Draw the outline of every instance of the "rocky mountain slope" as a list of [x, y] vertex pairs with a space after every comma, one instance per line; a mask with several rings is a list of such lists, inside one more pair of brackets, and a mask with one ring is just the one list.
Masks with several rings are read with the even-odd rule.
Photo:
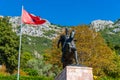
[[91, 22], [90, 27], [90, 28], [95, 30], [96, 32], [109, 28], [110, 29], [111, 27], [112, 31], [110, 31], [115, 33], [120, 31], [120, 19], [118, 19], [118, 20], [114, 22], [109, 20], [108, 21], [106, 20], [95, 20]]
[[[57, 25], [55, 25], [51, 24], [48, 20], [46, 20], [47, 22], [45, 24], [41, 25], [33, 25], [23, 24], [22, 27], [22, 34], [30, 35], [31, 36], [44, 37], [50, 39], [52, 39], [58, 36], [58, 34], [62, 32], [62, 28]], [[120, 19], [118, 19], [118, 20], [114, 22], [109, 20], [102, 20], [98, 19], [100, 20], [95, 20], [90, 23], [90, 29], [94, 29], [96, 32], [101, 31], [105, 29], [111, 29], [111, 31], [107, 33], [113, 33], [111, 34], [115, 33], [120, 32]], [[17, 33], [18, 34], [20, 33], [21, 19], [20, 17], [16, 16], [14, 17], [10, 17], [10, 23], [12, 23], [12, 27], [13, 31]]]
[[[22, 34], [30, 35], [31, 36], [44, 37], [50, 39], [52, 39], [58, 36], [58, 35], [62, 30], [62, 28], [56, 25], [51, 24], [48, 20], [45, 21], [48, 21], [44, 24], [40, 25], [34, 25], [22, 24], [22, 29], [21, 27], [22, 31]], [[10, 17], [10, 23], [12, 23], [12, 27], [13, 31], [17, 33], [18, 35], [20, 33], [21, 19], [20, 17], [16, 16], [14, 17]]]
[[113, 27], [114, 22], [105, 20], [95, 20], [91, 22], [90, 27], [91, 29], [95, 29], [96, 33], [97, 32], [106, 28], [113, 28], [114, 26]]

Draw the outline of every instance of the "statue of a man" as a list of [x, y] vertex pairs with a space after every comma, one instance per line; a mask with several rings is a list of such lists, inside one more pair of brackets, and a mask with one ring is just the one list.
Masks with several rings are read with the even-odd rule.
[[75, 58], [76, 64], [78, 64], [77, 52], [76, 47], [74, 43], [74, 39], [75, 31], [73, 29], [72, 31], [69, 36], [69, 32], [68, 28], [65, 28], [65, 32], [66, 34], [65, 35], [61, 35], [59, 41], [58, 39], [58, 43], [57, 47], [59, 48], [59, 44], [61, 43], [62, 49], [62, 55], [61, 62], [63, 63], [65, 59], [65, 45], [68, 44], [69, 44], [70, 49], [69, 50], [70, 53], [72, 49], [73, 50]]
[[65, 50], [65, 45], [67, 41], [69, 38], [69, 29], [67, 28], [65, 28], [65, 35], [61, 35], [58, 41], [57, 47], [59, 48], [59, 44], [61, 43], [62, 51], [62, 56], [61, 61], [63, 64], [64, 60], [64, 56]]

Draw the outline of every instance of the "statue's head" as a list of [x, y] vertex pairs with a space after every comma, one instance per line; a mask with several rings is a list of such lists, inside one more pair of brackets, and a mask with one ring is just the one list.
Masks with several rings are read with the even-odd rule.
[[66, 35], [69, 35], [69, 29], [67, 28], [65, 28], [65, 31]]

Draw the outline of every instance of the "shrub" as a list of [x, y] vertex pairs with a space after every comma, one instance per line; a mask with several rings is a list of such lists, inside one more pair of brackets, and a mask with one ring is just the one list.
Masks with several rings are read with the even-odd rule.
[[114, 78], [106, 76], [104, 77], [102, 77], [96, 80], [120, 80], [120, 78]]
[[2, 66], [0, 69], [0, 75], [5, 75], [3, 76], [7, 75], [11, 75], [10, 74], [6, 72], [6, 67], [7, 66], [3, 65]]
[[[51, 77], [39, 76], [20, 76], [20, 80], [53, 80], [53, 78]], [[17, 78], [17, 76], [0, 76], [0, 80], [16, 80]]]
[[[39, 75], [39, 76], [52, 76], [52, 75], [55, 75], [50, 72], [50, 70], [52, 68], [52, 65], [51, 64], [47, 64], [44, 62], [42, 57], [38, 59], [32, 59], [27, 62], [27, 68], [29, 68], [32, 69], [33, 72], [35, 73], [35, 75]], [[31, 75], [32, 75], [32, 74]], [[34, 74], [33, 75], [34, 75]]]
[[29, 69], [25, 69], [25, 73], [26, 71], [28, 75], [33, 76], [38, 76], [38, 74], [37, 70], [32, 69], [28, 68]]
[[[20, 75], [23, 76], [27, 76], [27, 73], [22, 70], [20, 70]], [[13, 74], [16, 75], [17, 75], [18, 71], [16, 69]]]

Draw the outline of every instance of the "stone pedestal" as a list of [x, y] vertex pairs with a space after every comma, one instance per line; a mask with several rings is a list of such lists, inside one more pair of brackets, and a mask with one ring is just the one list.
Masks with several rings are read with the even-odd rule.
[[88, 67], [80, 66], [66, 66], [65, 70], [64, 68], [63, 71], [54, 79], [57, 80], [93, 80], [92, 68]]

